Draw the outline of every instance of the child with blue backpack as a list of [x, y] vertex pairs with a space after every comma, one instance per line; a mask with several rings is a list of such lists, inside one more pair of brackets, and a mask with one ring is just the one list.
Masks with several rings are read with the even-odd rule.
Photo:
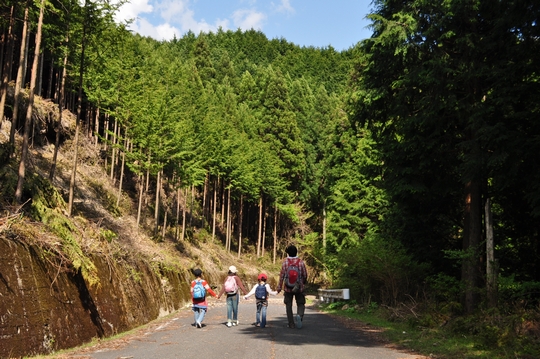
[[202, 328], [202, 322], [208, 308], [208, 304], [206, 300], [206, 294], [208, 293], [214, 297], [218, 298], [217, 297], [216, 293], [212, 290], [207, 281], [202, 278], [202, 270], [197, 268], [192, 271], [196, 278], [191, 282], [191, 286], [190, 290], [192, 297], [192, 311], [194, 312], [195, 324], [194, 324], [196, 328]]
[[261, 273], [258, 277], [258, 284], [254, 286], [248, 294], [244, 296], [244, 299], [248, 299], [251, 295], [255, 294], [257, 311], [256, 312], [256, 321], [255, 325], [264, 328], [266, 325], [266, 318], [268, 303], [268, 295], [276, 295], [279, 293], [271, 289], [270, 285], [266, 283], [267, 279], [267, 274]]

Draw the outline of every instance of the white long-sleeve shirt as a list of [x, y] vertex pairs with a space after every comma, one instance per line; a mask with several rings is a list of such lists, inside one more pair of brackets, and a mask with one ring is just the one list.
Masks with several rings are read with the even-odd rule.
[[[251, 295], [255, 294], [256, 289], [259, 284], [257, 284], [251, 288], [250, 292], [244, 296], [244, 299], [248, 299]], [[268, 294], [271, 295], [277, 295], [278, 293], [277, 291], [273, 291], [268, 283], [266, 283], [265, 286]]]

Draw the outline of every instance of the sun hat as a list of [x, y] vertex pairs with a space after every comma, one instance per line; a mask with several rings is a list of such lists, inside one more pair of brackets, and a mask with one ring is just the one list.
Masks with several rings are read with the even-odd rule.
[[233, 273], [237, 273], [237, 268], [233, 265], [229, 267], [229, 272]]

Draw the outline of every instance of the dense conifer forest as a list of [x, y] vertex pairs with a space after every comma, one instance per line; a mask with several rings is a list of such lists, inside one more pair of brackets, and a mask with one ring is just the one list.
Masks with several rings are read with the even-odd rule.
[[[190, 34], [167, 42], [135, 35], [113, 21], [114, 8], [106, 1], [6, 1], [0, 5], [1, 55], [1, 89], [0, 118], [11, 134], [0, 146], [1, 167], [15, 160], [19, 169], [17, 183], [0, 180], [1, 201], [5, 214], [12, 204], [31, 206], [24, 182], [31, 169], [25, 162], [39, 122], [46, 142], [59, 152], [78, 150], [66, 147], [61, 128], [64, 109], [75, 115], [75, 145], [84, 135], [101, 151], [103, 164], [120, 193], [127, 192], [137, 201], [139, 223], [150, 208], [155, 239], [168, 236], [180, 242], [193, 235], [194, 228], [204, 229], [208, 236], [239, 256], [248, 251], [275, 259], [287, 244], [296, 242], [316, 274], [317, 284], [349, 287], [356, 300], [394, 306], [411, 300], [428, 303], [441, 320], [489, 309], [522, 314], [522, 319], [538, 322], [540, 291], [540, 30], [538, 24], [540, 6], [537, 1], [409, 1], [375, 0], [371, 16], [373, 36], [342, 52], [327, 48], [300, 47], [283, 39], [268, 39], [261, 31], [224, 31]], [[57, 105], [58, 115], [46, 117], [31, 113], [36, 95]], [[65, 193], [69, 215], [73, 215], [76, 158], [69, 193]], [[185, 210], [197, 206], [201, 218], [187, 218]]]

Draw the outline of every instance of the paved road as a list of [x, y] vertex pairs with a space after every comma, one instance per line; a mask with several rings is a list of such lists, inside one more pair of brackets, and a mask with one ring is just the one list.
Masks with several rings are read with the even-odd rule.
[[183, 309], [173, 316], [159, 320], [131, 335], [74, 352], [61, 358], [110, 359], [162, 359], [185, 358], [205, 358], [216, 357], [225, 358], [316, 359], [320, 358], [345, 359], [349, 358], [360, 359], [418, 359], [423, 357], [394, 350], [376, 342], [362, 332], [344, 327], [340, 321], [328, 315], [318, 312], [312, 307], [307, 306], [302, 329], [290, 329], [286, 327], [286, 318], [282, 295], [271, 298], [268, 310], [266, 328], [255, 327], [255, 303], [253, 297], [245, 302], [242, 298], [239, 309], [239, 317], [240, 325], [229, 328], [225, 325], [226, 321], [226, 313], [225, 300], [209, 299], [210, 307], [203, 323], [203, 328], [194, 328], [193, 323], [193, 315], [189, 308]]

